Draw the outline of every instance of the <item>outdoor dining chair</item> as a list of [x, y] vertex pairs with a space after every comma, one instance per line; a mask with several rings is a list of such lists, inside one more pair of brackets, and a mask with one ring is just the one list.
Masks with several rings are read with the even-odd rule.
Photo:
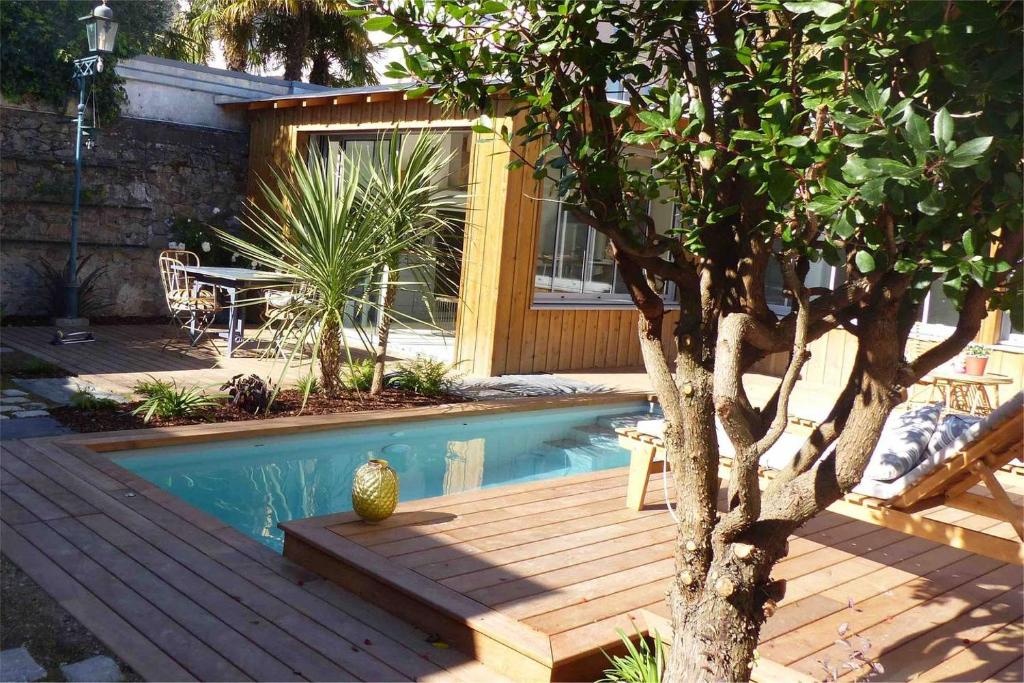
[[299, 356], [303, 356], [307, 340], [313, 333], [312, 329], [306, 330], [306, 335], [301, 334], [305, 326], [302, 316], [301, 306], [297, 305], [313, 296], [305, 287], [291, 287], [293, 288], [267, 290], [264, 294], [265, 308], [265, 317], [267, 324], [274, 332], [272, 343], [278, 356], [285, 359], [288, 355], [285, 345], [289, 340], [300, 347]]
[[[188, 266], [198, 267], [200, 263], [198, 255], [193, 252], [181, 250], [163, 250], [159, 256], [159, 269], [167, 306], [171, 316], [171, 325], [178, 325], [178, 331], [187, 331], [190, 348], [195, 346], [206, 332], [220, 310], [215, 293], [211, 288], [197, 287], [194, 279], [184, 270]], [[164, 345], [165, 349], [172, 343], [175, 337], [171, 336]], [[215, 351], [220, 352], [213, 343]]]

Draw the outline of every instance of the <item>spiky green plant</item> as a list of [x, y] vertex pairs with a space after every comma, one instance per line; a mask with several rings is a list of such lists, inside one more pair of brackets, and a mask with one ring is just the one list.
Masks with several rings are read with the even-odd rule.
[[[452, 196], [445, 181], [454, 152], [442, 153], [442, 146], [445, 140], [444, 135], [419, 134], [411, 143], [408, 136], [399, 137], [397, 129], [384, 144], [377, 145], [377, 159], [362, 173], [364, 198], [382, 210], [385, 228], [395, 237], [404, 234], [417, 234], [421, 237], [405, 254], [407, 261], [429, 263], [439, 256], [434, 248], [437, 238], [454, 230], [453, 214], [464, 201], [464, 197]], [[378, 323], [374, 361], [375, 365], [370, 392], [374, 396], [382, 391], [388, 340], [394, 315], [393, 305], [399, 285], [395, 277], [398, 267], [398, 254], [392, 260], [383, 264], [379, 280], [384, 290], [384, 309]], [[406, 274], [415, 278], [420, 274], [412, 267]]]
[[457, 381], [453, 365], [424, 356], [419, 356], [413, 360], [404, 362], [393, 376], [389, 376], [388, 384], [393, 387], [413, 392], [423, 396], [434, 397], [450, 393]]
[[628, 653], [624, 656], [606, 656], [611, 664], [610, 668], [605, 670], [603, 678], [597, 683], [660, 683], [664, 673], [664, 646], [657, 632], [653, 635], [653, 645], [638, 632], [638, 646], [633, 643], [631, 639], [619, 628], [618, 633]]
[[135, 415], [142, 415], [144, 422], [148, 423], [155, 416], [163, 419], [175, 417], [183, 417], [193, 415], [207, 408], [218, 405], [219, 401], [214, 397], [208, 395], [198, 387], [179, 387], [172, 382], [168, 388], [158, 390], [147, 398], [131, 412]]
[[374, 361], [368, 358], [353, 359], [348, 365], [348, 371], [344, 383], [346, 388], [355, 391], [366, 391], [370, 390], [374, 374]]
[[[314, 148], [308, 160], [293, 154], [285, 172], [274, 173], [273, 183], [259, 183], [263, 202], [252, 206], [242, 222], [252, 234], [252, 241], [218, 230], [223, 239], [246, 258], [292, 277], [300, 295], [270, 313], [264, 327], [277, 327], [277, 333], [287, 339], [299, 340], [285, 359], [283, 374], [308, 342], [312, 345], [313, 362], [320, 365], [320, 385], [327, 396], [335, 396], [342, 388], [343, 360], [352, 358], [343, 330], [347, 322], [357, 328], [356, 316], [359, 311], [376, 311], [380, 320], [391, 302], [382, 303], [372, 285], [387, 264], [398, 264], [401, 254], [414, 254], [418, 263], [430, 260], [432, 236], [438, 224], [421, 222], [397, 230], [394, 203], [381, 201], [383, 195], [410, 191], [405, 185], [388, 191], [386, 177], [343, 155], [340, 175]], [[436, 136], [422, 135], [412, 151], [417, 164], [427, 164], [427, 157], [438, 152]], [[389, 282], [401, 283], [405, 275], [420, 265], [391, 265]], [[408, 173], [398, 174], [405, 184], [410, 182]], [[417, 181], [430, 182], [430, 178], [417, 173]]]

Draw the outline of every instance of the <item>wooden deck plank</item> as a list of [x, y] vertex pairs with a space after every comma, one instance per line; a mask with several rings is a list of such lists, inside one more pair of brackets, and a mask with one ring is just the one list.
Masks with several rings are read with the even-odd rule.
[[[938, 623], [936, 627], [926, 630], [916, 637], [907, 637], [889, 647], [878, 659], [885, 669], [886, 676], [894, 680], [909, 679], [931, 663], [937, 666], [967, 648], [1012, 624], [1019, 623], [1024, 613], [1024, 597], [1018, 587], [994, 597], [985, 603], [956, 618]], [[935, 614], [929, 612], [926, 604], [915, 617], [924, 617], [924, 623], [935, 623]]]
[[[304, 614], [295, 603], [302, 604], [304, 593], [293, 583], [267, 572], [265, 567], [227, 546], [218, 539], [151, 500], [139, 495], [117, 500], [58, 469], [56, 463], [39, 461], [38, 466], [50, 468], [54, 478], [79, 489], [83, 497], [165, 552], [188, 562], [191, 567], [201, 568], [204, 576], [285, 629], [297, 634], [303, 641], [342, 668], [365, 680], [384, 678], [399, 680], [404, 676], [360, 645], [367, 637], [367, 627], [334, 610], [321, 610], [318, 621]], [[380, 648], [392, 643], [384, 634], [375, 634]], [[332, 628], [347, 631], [352, 639], [345, 639]]]
[[[157, 608], [252, 679], [271, 677], [284, 681], [304, 680], [297, 672], [252, 643], [248, 638], [224, 621], [226, 605], [221, 601], [215, 603], [211, 611], [191, 598], [197, 593], [190, 590], [179, 590], [142, 564], [99, 536], [80, 519], [67, 518], [50, 522], [50, 526], [85, 555], [94, 560]], [[179, 574], [191, 573], [179, 567]]]
[[1020, 663], [1021, 643], [1024, 639], [1024, 626], [1015, 622], [992, 634], [982, 641], [974, 643], [969, 647], [922, 674], [915, 680], [926, 681], [984, 680], [994, 675], [998, 680], [1018, 682], [1022, 679], [1022, 669]]
[[986, 680], [985, 683], [995, 682], [1012, 683], [1020, 683], [1024, 678], [1024, 657], [1018, 657], [1009, 665], [998, 672]]
[[54, 562], [67, 570], [69, 574], [152, 642], [159, 643], [160, 647], [195, 676], [203, 680], [239, 681], [249, 679], [244, 673], [198, 638], [170, 618], [94, 560], [78, 550], [44, 523], [40, 522], [18, 526], [18, 532]]
[[177, 662], [80, 584], [65, 571], [32, 545], [15, 528], [1, 524], [4, 554], [17, 565], [65, 609], [109, 647], [134, 670], [146, 679], [170, 681], [192, 681], [197, 679]]

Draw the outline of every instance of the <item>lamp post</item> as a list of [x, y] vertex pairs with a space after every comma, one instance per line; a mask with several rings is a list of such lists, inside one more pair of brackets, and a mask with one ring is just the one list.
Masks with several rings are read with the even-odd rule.
[[85, 113], [89, 80], [103, 70], [103, 55], [112, 53], [118, 28], [117, 22], [112, 21], [113, 12], [107, 5], [107, 0], [102, 0], [102, 4], [96, 7], [90, 16], [79, 18], [85, 25], [90, 55], [74, 61], [74, 80], [79, 90], [79, 101], [77, 109], [77, 123], [75, 143], [75, 164], [74, 191], [71, 222], [70, 257], [66, 287], [66, 326], [81, 326], [86, 322], [79, 319], [79, 288], [77, 268], [78, 260], [78, 242], [82, 165], [82, 145], [85, 134]]

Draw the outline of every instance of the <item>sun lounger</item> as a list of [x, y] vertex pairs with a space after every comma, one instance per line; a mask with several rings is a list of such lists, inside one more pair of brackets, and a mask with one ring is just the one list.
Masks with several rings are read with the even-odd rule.
[[[1021, 455], [1024, 432], [1024, 394], [1019, 393], [1009, 401], [958, 435], [941, 438], [941, 432], [928, 439], [931, 449], [922, 449], [922, 456], [898, 476], [888, 481], [866, 478], [849, 494], [828, 508], [835, 512], [1003, 561], [1024, 564], [1024, 512], [1006, 491], [995, 472]], [[661, 439], [663, 424], [659, 419], [639, 422], [635, 428], [618, 428], [620, 443], [632, 452], [627, 493], [627, 507], [634, 510], [642, 509], [650, 475], [665, 470], [664, 449]], [[940, 504], [1007, 522], [1013, 527], [1018, 538], [1008, 538], [929, 518], [926, 513]], [[762, 487], [790, 462], [804, 440], [803, 436], [787, 432], [761, 459]], [[719, 428], [719, 441], [722, 446], [720, 477], [727, 478], [733, 451], [723, 431]], [[988, 489], [988, 496], [970, 490], [979, 485]], [[939, 422], [932, 432], [946, 424]]]

